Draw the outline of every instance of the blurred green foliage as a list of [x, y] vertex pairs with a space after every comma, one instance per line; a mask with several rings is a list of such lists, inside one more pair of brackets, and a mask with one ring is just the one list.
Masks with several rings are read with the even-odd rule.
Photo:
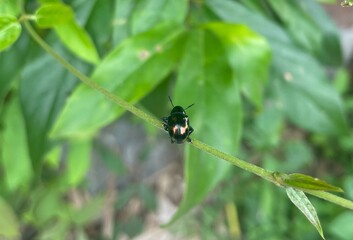
[[[352, 84], [342, 62], [342, 54], [337, 29], [318, 3], [312, 0], [285, 1], [231, 0], [174, 0], [82, 0], [64, 1], [67, 5], [60, 4], [61, 0], [3, 0], [0, 5], [0, 125], [1, 150], [0, 163], [0, 239], [58, 239], [73, 237], [77, 239], [104, 239], [98, 234], [86, 230], [103, 213], [105, 193], [101, 192], [77, 207], [68, 198], [72, 189], [88, 191], [87, 176], [93, 150], [114, 175], [121, 177], [129, 174], [129, 170], [113, 152], [95, 140], [100, 130], [123, 115], [124, 111], [99, 93], [77, 82], [74, 76], [36, 44], [21, 26], [23, 19], [33, 19], [36, 31], [61, 56], [101, 86], [132, 104], [140, 103], [141, 108], [154, 114], [159, 118], [169, 111], [167, 96], [172, 94], [175, 104], [185, 106], [195, 102], [195, 107], [187, 111], [195, 131], [192, 136], [230, 154], [239, 156], [273, 171], [302, 172], [322, 178], [344, 189], [344, 197], [353, 199], [353, 183], [352, 155], [353, 148], [352, 127], [353, 107]], [[187, 236], [197, 235], [203, 239], [233, 239], [240, 236], [244, 239], [319, 239], [317, 232], [287, 199], [283, 191], [196, 149], [185, 144], [184, 165], [186, 189], [178, 210], [169, 223], [176, 234]], [[330, 239], [352, 239], [352, 214], [339, 207], [320, 200], [313, 199], [326, 236]], [[142, 199], [143, 211], [154, 211], [159, 203], [154, 190], [141, 184], [131, 184], [120, 192], [113, 209], [118, 216], [133, 198]], [[114, 228], [114, 236], [126, 235], [135, 236], [143, 231], [145, 222], [137, 215], [120, 221], [117, 216]], [[235, 236], [229, 230], [225, 215], [239, 218], [239, 235]], [[326, 68], [336, 69], [333, 78], [327, 74]], [[199, 205], [199, 211], [190, 217], [190, 210]], [[20, 8], [33, 15], [21, 15]], [[237, 214], [229, 213], [230, 209], [237, 209]], [[158, 135], [146, 129], [155, 139]], [[224, 208], [228, 204], [237, 208]], [[201, 202], [208, 196], [206, 203]]]

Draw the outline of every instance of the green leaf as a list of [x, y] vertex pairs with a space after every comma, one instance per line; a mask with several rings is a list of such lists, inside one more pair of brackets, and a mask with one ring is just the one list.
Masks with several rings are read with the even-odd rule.
[[80, 58], [88, 62], [95, 64], [99, 63], [99, 57], [96, 49], [93, 42], [88, 34], [85, 29], [80, 26], [74, 21], [71, 21], [64, 24], [59, 25], [55, 26], [55, 30], [63, 44], [73, 53]]
[[11, 16], [0, 16], [0, 51], [4, 50], [10, 46], [17, 40], [20, 35], [21, 31], [21, 26], [15, 17]]
[[323, 233], [320, 222], [315, 209], [303, 191], [289, 187], [285, 189], [289, 198], [293, 203], [306, 217], [310, 222], [317, 230], [322, 238], [325, 239]]
[[69, 149], [67, 167], [67, 180], [69, 185], [71, 186], [75, 186], [81, 182], [82, 180], [86, 175], [89, 169], [90, 163], [91, 144], [91, 140], [72, 140], [69, 144]]
[[[236, 23], [244, 23], [267, 38], [272, 50], [272, 69], [271, 74], [270, 89], [278, 99], [276, 103], [278, 107], [282, 109], [290, 120], [301, 127], [305, 129], [320, 133], [329, 134], [345, 134], [348, 132], [347, 123], [344, 114], [342, 100], [335, 90], [329, 84], [323, 68], [319, 65], [317, 61], [304, 50], [299, 49], [286, 32], [277, 25], [266, 18], [252, 12], [240, 4], [232, 1], [214, 0], [206, 0], [207, 6], [219, 17], [224, 21]], [[322, 27], [326, 32], [330, 32], [331, 27]], [[315, 22], [322, 18], [319, 13], [315, 18]]]
[[[35, 171], [39, 171], [44, 160], [43, 155], [49, 150], [51, 143], [48, 138], [48, 132], [51, 128], [64, 104], [68, 94], [76, 84], [75, 77], [71, 74], [53, 58], [38, 47], [32, 47], [31, 61], [27, 63], [23, 70], [19, 88], [21, 103], [25, 120], [30, 154]], [[51, 43], [57, 53], [63, 56], [67, 56], [62, 48], [57, 48], [54, 43]], [[66, 57], [75, 65], [76, 65], [72, 58]], [[82, 71], [82, 67], [79, 69]]]
[[[172, 25], [164, 25], [142, 34], [128, 39], [114, 50], [98, 65], [91, 78], [92, 80], [112, 93], [117, 95], [130, 103], [135, 103], [151, 91], [167, 76], [175, 65], [179, 55], [179, 49], [176, 44], [183, 30]], [[119, 116], [123, 113], [123, 109], [116, 106], [104, 96], [94, 90], [82, 85], [78, 87], [70, 97], [64, 109], [53, 130], [52, 134], [54, 137], [83, 136], [88, 136], [92, 134], [100, 128]]]
[[297, 173], [285, 175], [285, 176], [282, 181], [288, 186], [294, 187], [296, 188], [314, 190], [327, 191], [331, 191], [344, 192], [341, 188], [334, 186], [328, 183], [317, 178], [314, 178], [310, 176], [302, 174]]
[[17, 218], [14, 211], [13, 210], [9, 204], [0, 196], [0, 210], [1, 214], [0, 223], [0, 239], [7, 239], [9, 240], [14, 239], [19, 239], [21, 233], [20, 232], [20, 226]]
[[69, 235], [70, 230], [72, 226], [71, 227], [70, 222], [66, 221], [53, 221], [53, 223], [51, 224], [49, 224], [39, 232], [38, 240], [58, 240], [67, 239], [67, 235]]
[[[85, 26], [90, 35], [97, 47], [99, 52], [105, 54], [107, 51], [111, 50], [111, 46], [116, 46], [112, 43], [113, 19], [114, 7], [115, 1], [96, 1], [96, 2], [93, 8], [88, 21]], [[102, 26], [110, 26], [108, 27], [102, 28]]]
[[93, 199], [92, 199], [84, 205], [79, 209], [73, 209], [71, 215], [72, 213], [72, 221], [76, 224], [80, 226], [84, 226], [85, 225], [99, 216], [102, 215], [102, 209], [104, 206], [104, 198], [102, 197], [97, 197]]
[[[162, 22], [166, 22], [173, 23], [178, 25], [183, 23], [187, 13], [188, 4], [188, 0], [180, 0], [176, 1], [137, 1], [137, 4], [133, 12], [131, 30], [133, 35], [139, 33], [144, 32], [150, 29], [158, 24]], [[155, 13], [158, 12], [158, 14]]]
[[302, 48], [316, 56], [323, 63], [339, 65], [342, 61], [342, 57], [338, 33], [332, 22], [319, 5], [313, 1], [302, 0], [294, 1], [282, 1], [278, 2], [274, 0], [270, 0], [269, 3], [283, 23], [288, 32], [296, 43], [298, 43]]
[[353, 215], [351, 211], [347, 211], [340, 214], [332, 220], [329, 227], [329, 231], [333, 236], [334, 234], [335, 239], [349, 240], [352, 238], [353, 234], [352, 221], [353, 223]]
[[270, 59], [270, 49], [265, 39], [252, 31], [244, 25], [214, 22], [204, 25], [206, 29], [210, 30], [219, 38], [226, 50], [230, 65], [237, 76], [236, 77], [241, 84], [242, 90], [249, 99], [251, 101], [259, 108], [261, 107], [263, 100], [263, 94], [265, 85], [267, 81]]
[[289, 44], [293, 44], [293, 43], [288, 34], [281, 28], [276, 24], [263, 16], [259, 14], [254, 14], [254, 12], [246, 8], [241, 4], [237, 2], [233, 1], [215, 0], [205, 0], [206, 5], [208, 6], [210, 10], [214, 12], [214, 14], [224, 21], [230, 23], [243, 24], [247, 26], [268, 39], [268, 43], [272, 46], [279, 42]]
[[52, 3], [48, 4], [45, 4], [38, 9], [35, 14], [35, 20], [39, 27], [44, 28], [48, 28], [61, 24], [67, 23], [73, 19], [74, 18], [74, 14], [71, 8], [67, 5], [59, 3]]
[[99, 143], [97, 140], [94, 144], [94, 151], [96, 155], [100, 160], [100, 162], [109, 170], [107, 171], [111, 171], [114, 173], [118, 176], [124, 176], [128, 172], [127, 168], [124, 164], [123, 159], [116, 153], [115, 149], [112, 149], [102, 143]]
[[130, 28], [129, 24], [128, 24], [132, 15], [134, 9], [138, 1], [139, 0], [116, 0], [114, 15], [113, 30], [113, 44], [116, 45], [120, 43], [126, 38], [130, 36]]
[[57, 218], [61, 215], [66, 214], [66, 209], [63, 201], [63, 197], [61, 191], [56, 186], [50, 186], [39, 188], [32, 192], [32, 199], [33, 204], [31, 205], [30, 214], [32, 214], [33, 219], [32, 222], [35, 226], [42, 227], [47, 226], [48, 222]]
[[0, 159], [2, 162], [4, 176], [4, 180], [7, 186], [10, 191], [14, 191], [21, 186], [28, 185], [28, 182], [32, 179], [33, 173], [29, 153], [25, 124], [21, 110], [19, 101], [18, 97], [15, 93], [12, 97], [11, 102], [7, 106], [4, 119], [4, 127], [2, 135], [2, 152], [1, 150], [2, 156]]
[[20, 12], [21, 0], [1, 0], [0, 9], [0, 15], [10, 15], [17, 16]]
[[322, 68], [312, 57], [297, 49], [282, 45], [278, 43], [273, 49], [273, 67], [271, 89], [278, 99], [277, 103], [291, 121], [303, 128], [315, 132], [325, 134], [347, 134], [348, 130], [347, 123], [345, 118], [342, 100], [339, 95], [329, 83]]
[[[240, 138], [242, 122], [242, 113], [240, 96], [239, 81], [229, 65], [228, 66], [227, 56], [219, 40], [213, 35], [207, 31], [197, 30], [191, 32], [188, 38], [176, 85], [174, 101], [176, 105], [186, 106], [194, 102], [196, 106], [187, 112], [190, 117], [190, 124], [195, 130], [192, 137], [202, 140], [214, 147], [231, 154], [235, 154]], [[181, 203], [178, 210], [168, 224], [171, 224], [179, 219], [192, 208], [202, 201], [207, 195], [224, 177], [230, 167], [228, 163], [224, 162], [194, 148], [186, 146], [185, 153], [185, 164], [184, 169], [185, 173], [186, 189]]]
[[8, 92], [11, 88], [11, 83], [17, 78], [18, 78], [27, 58], [29, 45], [30, 40], [28, 35], [24, 34], [15, 42], [13, 47], [8, 50], [1, 53], [0, 56], [0, 71], [1, 75], [0, 88], [0, 101], [1, 103]]
[[279, 110], [273, 106], [268, 106], [265, 108], [263, 108], [263, 111], [257, 114], [254, 123], [249, 128], [245, 129], [245, 134], [244, 132], [245, 137], [254, 148], [258, 151], [267, 150], [271, 150], [279, 145], [281, 140], [282, 132], [284, 124], [283, 118], [283, 114]]

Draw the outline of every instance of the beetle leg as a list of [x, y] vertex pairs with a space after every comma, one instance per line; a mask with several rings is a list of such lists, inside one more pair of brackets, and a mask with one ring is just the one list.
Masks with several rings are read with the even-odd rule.
[[164, 117], [162, 118], [164, 130], [167, 131], [168, 131], [168, 117]]
[[187, 137], [186, 141], [187, 139], [187, 142], [191, 143], [192, 142], [190, 138], [191, 137]]
[[189, 136], [194, 130], [190, 125], [189, 128]]

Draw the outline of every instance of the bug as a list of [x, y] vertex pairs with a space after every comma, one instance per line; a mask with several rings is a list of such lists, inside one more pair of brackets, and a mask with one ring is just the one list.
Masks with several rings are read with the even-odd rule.
[[162, 117], [164, 130], [168, 132], [171, 140], [171, 143], [175, 143], [180, 144], [186, 141], [191, 143], [190, 135], [194, 130], [189, 124], [189, 118], [186, 114], [185, 110], [186, 110], [194, 105], [195, 104], [192, 104], [186, 108], [184, 109], [183, 107], [179, 106], [174, 106], [172, 100], [169, 95], [169, 99], [173, 108], [169, 116], [167, 117]]

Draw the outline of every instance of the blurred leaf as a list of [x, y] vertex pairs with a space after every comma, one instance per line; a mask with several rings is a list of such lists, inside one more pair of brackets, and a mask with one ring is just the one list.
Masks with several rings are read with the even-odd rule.
[[[183, 23], [187, 13], [188, 2], [187, 0], [169, 1], [150, 1], [137, 1], [137, 4], [133, 12], [132, 18], [131, 29], [133, 35], [146, 31], [152, 28], [158, 24], [162, 22], [175, 23], [177, 26]], [[156, 14], [157, 11], [160, 14]]]
[[315, 209], [303, 191], [289, 187], [285, 189], [289, 198], [293, 203], [306, 217], [310, 222], [317, 230], [322, 238], [325, 239], [323, 233], [320, 222]]
[[57, 188], [48, 186], [44, 188], [44, 187], [40, 189], [35, 192], [32, 192], [32, 203], [33, 203], [31, 211], [33, 215], [33, 221], [32, 223], [39, 227], [44, 227], [51, 220], [65, 214], [66, 212], [62, 198], [62, 194]]
[[[270, 88], [275, 94], [278, 99], [277, 103], [283, 110], [291, 121], [303, 128], [312, 131], [327, 134], [347, 134], [347, 125], [344, 114], [342, 100], [340, 97], [328, 83], [324, 71], [315, 59], [295, 45], [286, 32], [273, 22], [260, 15], [255, 14], [240, 4], [232, 1], [214, 0], [206, 0], [207, 6], [218, 16], [223, 20], [232, 23], [244, 23], [267, 38], [272, 50], [272, 74], [270, 84]], [[316, 21], [322, 17], [318, 16], [314, 20]]]
[[340, 68], [336, 73], [334, 80], [334, 86], [336, 90], [337, 91], [341, 94], [342, 94], [346, 93], [349, 89], [350, 77], [348, 70], [344, 68]]
[[353, 199], [353, 176], [351, 172], [350, 175], [346, 175], [344, 179], [344, 191], [347, 197], [347, 198], [352, 199]]
[[144, 208], [149, 211], [155, 210], [157, 206], [157, 202], [156, 195], [153, 189], [145, 185], [140, 185], [138, 190], [139, 192], [139, 199], [141, 199]]
[[242, 90], [249, 99], [249, 100], [253, 102], [256, 107], [261, 108], [263, 100], [263, 95], [264, 89], [267, 79], [270, 60], [270, 50], [268, 45], [263, 38], [249, 29], [244, 25], [215, 22], [204, 25], [206, 29], [210, 30], [219, 38], [226, 50], [230, 65], [236, 75], [237, 80], [241, 83]]
[[46, 159], [46, 163], [51, 167], [55, 169], [58, 169], [60, 166], [60, 158], [62, 154], [62, 146], [60, 145], [56, 145], [49, 150], [44, 157]]
[[1, 75], [0, 88], [0, 103], [2, 101], [10, 89], [12, 83], [16, 77], [19, 77], [21, 71], [24, 65], [27, 58], [28, 51], [29, 45], [29, 38], [27, 34], [22, 34], [19, 39], [15, 42], [13, 47], [6, 51], [0, 53], [0, 71]]
[[128, 235], [128, 237], [133, 238], [139, 234], [143, 232], [142, 231], [144, 228], [144, 222], [142, 218], [138, 216], [133, 216], [124, 221], [120, 221], [115, 223], [116, 225], [114, 230], [116, 231], [118, 236], [123, 235]]
[[[195, 103], [195, 110], [189, 109], [188, 114], [190, 117], [190, 123], [195, 130], [194, 136], [199, 139], [221, 150], [231, 154], [235, 153], [238, 145], [241, 131], [242, 121], [242, 114], [239, 84], [239, 80], [228, 64], [227, 60], [227, 56], [218, 39], [213, 35], [207, 31], [198, 30], [189, 33], [189, 35], [176, 84], [174, 101], [177, 105], [186, 106], [191, 103]], [[185, 153], [185, 162], [186, 190], [178, 210], [168, 224], [175, 222], [197, 204], [204, 199], [211, 190], [222, 180], [230, 166], [230, 165], [194, 148], [186, 146]]]
[[[100, 53], [104, 55], [111, 50], [113, 29], [113, 20], [114, 5], [115, 1], [107, 0], [98, 0], [93, 7], [92, 11], [86, 25], [86, 28], [97, 47]], [[102, 26], [107, 26], [103, 28]]]
[[324, 12], [320, 5], [312, 1], [305, 0], [291, 1], [282, 1], [278, 2], [274, 0], [270, 0], [269, 2], [279, 18], [294, 40], [296, 42], [303, 48], [310, 53], [315, 55], [321, 61], [325, 63], [338, 65], [342, 63], [342, 58], [338, 34], [336, 29], [333, 27], [328, 27], [333, 25], [328, 16]]
[[58, 25], [70, 22], [74, 17], [74, 14], [70, 6], [60, 3], [48, 3], [50, 4], [45, 4], [38, 9], [35, 14], [35, 20], [39, 27], [44, 28], [49, 28]]
[[[110, 53], [98, 66], [91, 77], [92, 80], [112, 93], [117, 95], [130, 103], [135, 103], [152, 90], [174, 67], [179, 54], [180, 49], [176, 47], [176, 43], [182, 33], [182, 29], [169, 25], [164, 25], [142, 34], [131, 38], [127, 40]], [[56, 137], [81, 136], [88, 136], [92, 134], [100, 128], [119, 116], [123, 113], [123, 109], [115, 105], [104, 96], [95, 90], [91, 89], [81, 84], [70, 97], [64, 109], [53, 130], [52, 135]]]
[[2, 141], [1, 150], [2, 156], [0, 159], [2, 162], [3, 167], [4, 179], [9, 190], [14, 191], [21, 186], [29, 185], [27, 184], [32, 179], [33, 173], [29, 152], [25, 124], [22, 114], [19, 101], [17, 94], [13, 94], [10, 102], [5, 110], [4, 123], [4, 127], [2, 135]]
[[51, 224], [47, 224], [49, 225], [43, 229], [40, 233], [38, 240], [58, 240], [67, 239], [67, 235], [69, 231], [71, 226], [70, 227], [69, 222], [63, 221], [57, 221]]
[[86, 175], [89, 169], [90, 164], [91, 146], [91, 140], [84, 139], [82, 140], [76, 140], [78, 139], [70, 141], [69, 146], [69, 150], [67, 162], [67, 180], [69, 185], [71, 186], [75, 186], [79, 184]]
[[131, 33], [130, 28], [130, 24], [132, 14], [134, 9], [137, 4], [138, 0], [116, 0], [114, 15], [113, 27], [113, 45], [116, 45], [120, 43], [125, 39], [130, 36]]
[[21, 233], [20, 232], [20, 228], [19, 223], [14, 211], [13, 210], [9, 204], [0, 196], [0, 210], [1, 214], [0, 223], [0, 239], [5, 239], [9, 240], [14, 239], [19, 239]]
[[101, 143], [97, 141], [95, 142], [94, 143], [94, 149], [102, 163], [109, 171], [113, 171], [116, 175], [121, 176], [126, 175], [127, 171], [127, 167], [124, 164], [122, 159], [114, 150], [109, 148]]
[[247, 26], [256, 32], [264, 36], [268, 39], [268, 43], [272, 46], [279, 42], [280, 42], [292, 45], [293, 43], [288, 34], [275, 23], [271, 21], [263, 16], [259, 14], [254, 14], [254, 12], [248, 9], [241, 4], [237, 2], [233, 1], [217, 0], [205, 0], [206, 6], [210, 8], [219, 18], [228, 23], [243, 24]]
[[0, 51], [4, 50], [10, 46], [17, 40], [20, 35], [21, 31], [21, 26], [15, 17], [11, 16], [0, 15]]
[[[44, 153], [49, 149], [50, 145], [47, 134], [65, 102], [67, 95], [76, 83], [75, 77], [71, 74], [54, 59], [49, 55], [45, 53], [37, 47], [31, 47], [32, 55], [30, 55], [31, 61], [27, 63], [23, 71], [20, 83], [20, 95], [23, 112], [25, 118], [29, 149], [32, 163], [37, 172], [41, 167]], [[57, 53], [67, 56], [63, 50], [53, 45]], [[75, 65], [74, 61], [70, 61]]]
[[263, 109], [263, 111], [256, 115], [255, 121], [253, 125], [245, 132], [245, 137], [250, 143], [254, 147], [258, 150], [270, 150], [276, 147], [280, 143], [281, 135], [284, 123], [283, 122], [283, 117], [280, 111], [274, 106], [270, 106]]
[[352, 223], [353, 221], [353, 216], [352, 212], [347, 211], [339, 215], [335, 218], [334, 218], [330, 224], [329, 228], [329, 232], [333, 235], [334, 235], [335, 239], [348, 240], [352, 239], [353, 233]]
[[[75, 14], [75, 19], [78, 25], [83, 26], [84, 26], [88, 23], [87, 22], [91, 16], [93, 10], [97, 2], [102, 2], [102, 0], [89, 0], [91, 1], [83, 0], [72, 0], [70, 1], [70, 5], [73, 9]], [[106, 1], [108, 0], [104, 0]]]
[[285, 161], [282, 165], [280, 169], [285, 172], [296, 171], [300, 170], [303, 167], [310, 165], [310, 164], [314, 158], [314, 154], [310, 146], [306, 141], [302, 140], [291, 140], [287, 142], [286, 143], [284, 148], [285, 152]]
[[323, 70], [314, 59], [297, 49], [291, 48], [278, 44], [273, 47], [274, 52], [273, 63], [274, 68], [271, 85], [271, 89], [279, 99], [278, 103], [290, 120], [301, 127], [318, 133], [329, 134], [347, 134], [347, 124], [344, 113], [342, 100], [338, 94], [328, 82]]
[[96, 49], [90, 37], [86, 31], [74, 21], [69, 21], [69, 22], [55, 26], [56, 33], [57, 33], [60, 39], [67, 48], [73, 53], [77, 56], [86, 61], [95, 64], [99, 62], [99, 57]]
[[17, 16], [20, 12], [20, 8], [21, 0], [1, 0], [2, 3], [0, 5], [0, 15], [10, 15]]
[[92, 199], [87, 203], [83, 205], [80, 209], [77, 209], [73, 210], [72, 215], [72, 222], [80, 226], [83, 226], [88, 223], [92, 221], [96, 218], [102, 215], [102, 209], [104, 206], [104, 198], [102, 197], [97, 197], [93, 199]]

